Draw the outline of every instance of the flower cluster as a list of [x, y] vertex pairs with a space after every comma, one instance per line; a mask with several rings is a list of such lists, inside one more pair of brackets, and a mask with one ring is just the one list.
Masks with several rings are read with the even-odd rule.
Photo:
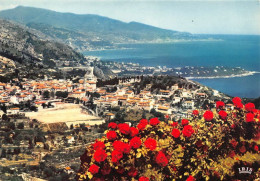
[[[108, 130], [105, 132], [106, 136], [99, 139], [85, 150], [87, 151], [81, 157], [82, 164], [77, 177], [78, 180], [128, 180], [139, 181], [172, 180], [184, 180], [188, 181], [203, 180], [230, 180], [234, 179], [234, 170], [231, 168], [239, 162], [245, 161], [249, 164], [259, 165], [259, 161], [257, 155], [259, 155], [259, 146], [260, 128], [259, 121], [260, 111], [256, 110], [254, 104], [249, 103], [244, 106], [241, 99], [237, 97], [232, 100], [234, 105], [235, 109], [230, 109], [226, 108], [225, 103], [221, 101], [216, 102], [216, 109], [204, 111], [194, 110], [190, 118], [183, 119], [179, 122], [168, 121], [167, 123], [159, 120], [158, 118], [142, 119], [134, 128], [125, 123], [118, 124], [113, 122], [108, 123]], [[251, 159], [247, 161], [248, 154], [252, 155]], [[256, 174], [252, 176], [256, 178], [260, 176]]]

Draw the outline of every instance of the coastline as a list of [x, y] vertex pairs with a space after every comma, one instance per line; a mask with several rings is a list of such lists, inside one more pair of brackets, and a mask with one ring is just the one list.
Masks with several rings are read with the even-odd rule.
[[185, 78], [190, 80], [191, 79], [215, 79], [224, 78], [228, 78], [243, 77], [250, 76], [255, 74], [260, 73], [260, 72], [252, 71], [249, 72], [237, 75], [222, 76], [217, 76], [203, 77], [185, 77]]
[[[226, 41], [222, 39], [207, 38], [209, 39], [179, 39], [164, 41], [165, 40], [151, 41], [144, 41], [132, 42], [118, 43], [114, 43], [114, 45], [126, 45], [143, 44], [166, 44], [177, 43], [194, 42], [208, 42], [212, 41], [216, 42], [221, 41]], [[113, 47], [111, 48], [107, 48], [95, 49], [80, 51], [80, 52], [84, 54], [84, 52], [102, 51], [112, 50], [116, 50], [133, 49], [135, 48], [131, 48], [121, 47], [122, 48], [117, 47]]]
[[218, 41], [226, 41], [222, 39], [206, 38], [208, 39], [180, 39], [166, 40], [150, 41], [142, 41], [134, 42], [118, 43], [113, 43], [116, 45], [133, 44], [166, 44], [175, 43], [190, 42], [200, 42], [215, 41], [213, 42]]

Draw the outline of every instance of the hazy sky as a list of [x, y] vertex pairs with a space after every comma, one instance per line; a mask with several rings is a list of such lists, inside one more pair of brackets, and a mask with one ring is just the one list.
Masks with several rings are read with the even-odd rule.
[[229, 34], [260, 34], [260, 0], [247, 0], [243, 1], [231, 0], [204, 0], [200, 1], [196, 0], [187, 0], [183, 1], [171, 0], [166, 1], [162, 0], [0, 0], [0, 10], [13, 8], [19, 5], [30, 6], [44, 8], [62, 12], [71, 12], [79, 14], [96, 14], [124, 21], [126, 22], [135, 21], [163, 28], [194, 33]]

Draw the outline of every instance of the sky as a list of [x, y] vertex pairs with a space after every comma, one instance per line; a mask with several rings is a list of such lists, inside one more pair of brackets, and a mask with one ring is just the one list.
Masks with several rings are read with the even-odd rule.
[[135, 21], [167, 29], [188, 32], [196, 34], [253, 34], [260, 35], [260, 0], [247, 0], [243, 1], [235, 0], [178, 0], [0, 0], [0, 10], [13, 8], [19, 5], [43, 8], [63, 12], [70, 12], [78, 14], [95, 14], [108, 17], [126, 22]]

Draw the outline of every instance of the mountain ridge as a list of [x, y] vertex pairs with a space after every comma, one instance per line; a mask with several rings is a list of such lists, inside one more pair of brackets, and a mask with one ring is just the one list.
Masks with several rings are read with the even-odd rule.
[[[48, 35], [69, 45], [74, 48], [80, 51], [98, 49], [115, 48], [115, 44], [120, 43], [156, 42], [168, 41], [178, 39], [188, 39], [193, 38], [192, 34], [184, 32], [180, 32], [173, 30], [169, 30], [133, 21], [128, 23], [103, 16], [91, 14], [83, 14], [65, 13], [39, 8], [21, 6], [15, 7], [17, 8], [0, 11], [0, 16], [1, 18], [17, 22], [29, 27], [35, 29], [44, 33], [48, 32]], [[60, 34], [65, 34], [68, 36], [61, 37], [57, 36]]]

